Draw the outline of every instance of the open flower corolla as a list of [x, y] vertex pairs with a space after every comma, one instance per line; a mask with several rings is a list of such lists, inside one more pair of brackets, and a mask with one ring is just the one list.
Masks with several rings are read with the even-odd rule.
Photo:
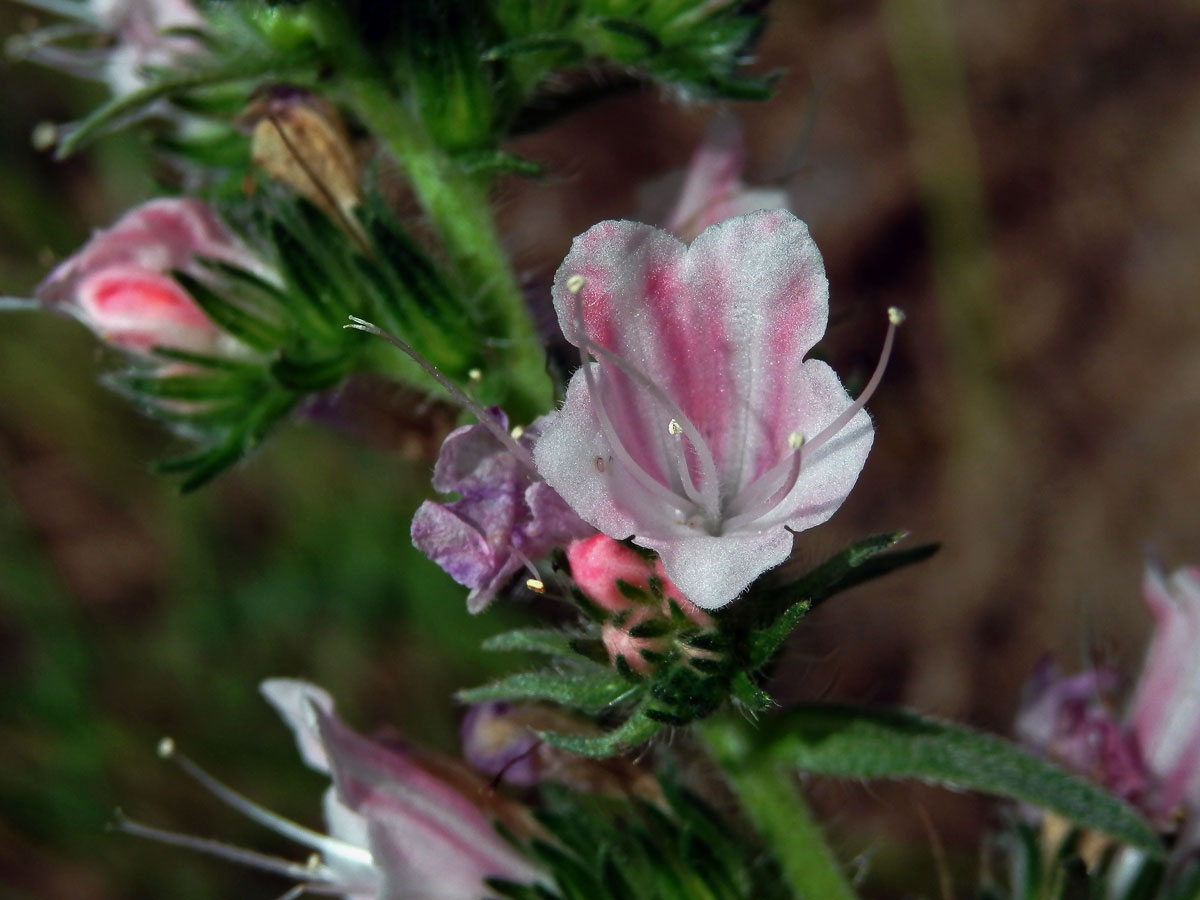
[[576, 238], [554, 281], [553, 298], [563, 335], [581, 351], [582, 365], [570, 381], [563, 407], [545, 425], [533, 453], [540, 474], [583, 519], [611, 538], [628, 539], [659, 553], [667, 575], [694, 604], [710, 610], [727, 604], [765, 571], [785, 561], [792, 549], [792, 533], [823, 523], [837, 510], [855, 483], [873, 442], [873, 426], [862, 406], [880, 378], [900, 313], [889, 311], [893, 323], [878, 370], [857, 401], [852, 400], [827, 363], [804, 357], [824, 334], [828, 315], [828, 286], [820, 254], [804, 223], [785, 210], [757, 211], [707, 228], [688, 246], [662, 229], [626, 221], [604, 221]]

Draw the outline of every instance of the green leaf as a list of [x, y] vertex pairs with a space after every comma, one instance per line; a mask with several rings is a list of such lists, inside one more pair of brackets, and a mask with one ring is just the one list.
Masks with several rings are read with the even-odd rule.
[[596, 668], [595, 674], [562, 673], [555, 671], [523, 673], [508, 676], [490, 684], [460, 691], [455, 695], [459, 701], [468, 704], [495, 700], [514, 701], [550, 701], [591, 713], [603, 712], [629, 697], [639, 689], [632, 687], [614, 671]]
[[286, 61], [278, 58], [257, 56], [243, 58], [223, 65], [158, 79], [139, 90], [114, 98], [91, 113], [60, 142], [56, 153], [57, 159], [63, 159], [85, 146], [109, 128], [134, 115], [158, 100], [201, 87], [273, 74], [278, 76], [282, 68], [294, 69], [308, 64], [309, 59], [294, 57]]
[[598, 736], [567, 734], [552, 732], [538, 732], [539, 737], [547, 743], [578, 755], [591, 758], [601, 758], [620, 754], [646, 741], [662, 728], [662, 724], [646, 716], [642, 711], [638, 709], [625, 722], [615, 729]]
[[547, 629], [518, 629], [492, 636], [483, 643], [482, 649], [486, 651], [501, 652], [529, 652], [560, 656], [573, 656], [578, 654], [572, 643], [578, 639], [578, 635]]
[[759, 746], [743, 762], [747, 765], [770, 763], [785, 764], [812, 773], [845, 778], [911, 778], [1008, 797], [1045, 808], [1079, 824], [1099, 831], [1158, 856], [1164, 849], [1154, 832], [1131, 808], [1102, 789], [1033, 756], [1016, 745], [999, 737], [901, 710], [881, 710], [839, 705], [815, 705], [794, 708], [773, 719], [753, 742]]

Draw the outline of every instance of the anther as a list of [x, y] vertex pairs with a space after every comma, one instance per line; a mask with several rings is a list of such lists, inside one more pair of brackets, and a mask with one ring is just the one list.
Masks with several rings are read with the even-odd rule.
[[510, 432], [511, 435], [514, 440], [518, 440], [525, 434], [525, 427], [521, 425], [515, 425]]
[[164, 737], [159, 742], [157, 746], [157, 755], [162, 759], [170, 759], [174, 757], [176, 750], [176, 746], [174, 740], [169, 737]]
[[805, 435], [798, 431], [791, 433], [788, 438], [788, 445], [791, 450], [798, 450], [803, 446], [806, 441]]
[[315, 852], [310, 854], [305, 864], [306, 868], [313, 872], [320, 870], [323, 865], [323, 860], [321, 854]]
[[903, 323], [906, 319], [906, 315], [900, 308], [892, 306], [888, 308], [887, 315], [889, 323], [897, 326]]
[[546, 588], [545, 584], [541, 579], [530, 578], [526, 580], [525, 584], [528, 589], [539, 594], [543, 594], [546, 592]]
[[478, 383], [482, 381], [483, 375], [482, 371], [478, 368], [473, 368], [467, 371], [467, 377], [471, 382]]
[[683, 429], [680, 423], [677, 419], [673, 418], [668, 422], [668, 431], [670, 435], [677, 436], [683, 433]]
[[56, 124], [49, 122], [42, 122], [35, 125], [30, 136], [31, 144], [35, 150], [44, 151], [51, 149], [57, 144], [59, 137], [59, 130]]
[[585, 279], [583, 275], [579, 274], [573, 274], [566, 279], [565, 285], [568, 291], [573, 294], [578, 294], [583, 288], [585, 284]]

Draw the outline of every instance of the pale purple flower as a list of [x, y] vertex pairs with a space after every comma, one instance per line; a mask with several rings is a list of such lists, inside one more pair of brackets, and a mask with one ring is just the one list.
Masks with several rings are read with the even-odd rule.
[[584, 520], [615, 539], [628, 538], [659, 553], [668, 576], [694, 604], [709, 610], [725, 605], [765, 571], [783, 562], [791, 553], [792, 533], [825, 522], [843, 502], [861, 471], [873, 439], [872, 422], [862, 406], [880, 379], [900, 314], [894, 310], [880, 366], [857, 402], [851, 399], [828, 364], [804, 357], [824, 334], [828, 312], [827, 283], [819, 253], [803, 222], [784, 210], [754, 212], [708, 228], [688, 246], [665, 231], [634, 222], [604, 221], [577, 238], [555, 278], [553, 297], [563, 335], [579, 349], [584, 363], [572, 377], [562, 409], [545, 424], [533, 454], [540, 474]]
[[738, 121], [731, 115], [718, 115], [709, 126], [702, 141], [690, 160], [679, 197], [665, 224], [666, 229], [685, 241], [691, 241], [709, 226], [731, 218], [761, 209], [784, 209], [789, 205], [786, 191], [774, 188], [750, 188], [741, 181], [746, 156], [744, 142]]
[[[468, 607], [473, 613], [484, 609], [517, 571], [555, 547], [594, 531], [507, 445], [488, 426], [477, 424], [458, 428], [445, 439], [434, 470], [433, 487], [441, 493], [458, 493], [461, 498], [447, 503], [423, 502], [412, 520], [411, 535], [414, 545], [438, 564], [459, 583], [470, 588]], [[516, 442], [527, 452], [540, 433], [544, 417], [523, 430]], [[508, 429], [507, 417], [497, 408], [486, 412], [501, 429]]]
[[200, 258], [214, 259], [274, 278], [203, 202], [189, 198], [160, 198], [133, 208], [107, 230], [98, 231], [80, 250], [56, 267], [35, 290], [35, 301], [49, 308], [73, 315], [106, 341], [125, 350], [145, 352], [158, 345], [201, 353], [221, 353], [238, 349], [236, 342], [217, 327], [169, 274], [178, 269], [204, 278]]
[[1156, 623], [1140, 677], [1124, 715], [1117, 713], [1109, 698], [1116, 685], [1116, 674], [1106, 667], [1063, 678], [1048, 660], [1041, 663], [1029, 683], [1016, 724], [1017, 735], [1023, 742], [1074, 771], [1086, 774], [1139, 808], [1164, 831], [1174, 830], [1182, 813], [1184, 824], [1178, 845], [1187, 851], [1200, 846], [1200, 569], [1182, 568], [1168, 578], [1154, 567], [1147, 568], [1143, 593]]
[[[327, 883], [350, 896], [369, 898], [425, 898], [441, 900], [476, 900], [486, 894], [485, 879], [493, 877], [526, 884], [542, 880], [542, 872], [502, 838], [480, 804], [491, 800], [499, 816], [504, 801], [488, 790], [485, 782], [448, 760], [367, 739], [349, 729], [334, 715], [330, 695], [310, 684], [287, 679], [265, 680], [261, 690], [293, 730], [302, 756], [308, 766], [333, 778], [333, 785], [326, 794], [324, 805], [329, 834], [345, 848], [357, 848], [357, 854], [343, 849], [339, 856], [323, 849], [322, 863], [334, 873]], [[524, 826], [516, 818], [505, 823], [511, 828]]]
[[1135, 744], [1110, 700], [1118, 682], [1117, 672], [1107, 667], [1100, 667], [1070, 676], [1062, 676], [1052, 661], [1048, 658], [1041, 660], [1026, 686], [1015, 727], [1016, 735], [1021, 742], [1072, 771], [1087, 775], [1127, 801], [1143, 806], [1150, 777]]

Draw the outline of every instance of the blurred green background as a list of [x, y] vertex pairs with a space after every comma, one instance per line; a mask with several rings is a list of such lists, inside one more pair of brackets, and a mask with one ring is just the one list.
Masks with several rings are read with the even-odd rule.
[[[810, 563], [862, 534], [903, 526], [946, 546], [931, 563], [837, 601], [802, 629], [774, 687], [783, 698], [837, 697], [904, 704], [1006, 732], [1032, 662], [1049, 649], [1070, 669], [1102, 656], [1136, 674], [1148, 622], [1137, 587], [1148, 549], [1170, 566], [1200, 559], [1200, 302], [1200, 8], [1188, 1], [901, 0], [885, 3], [788, 0], [771, 5], [758, 68], [787, 70], [775, 102], [740, 108], [750, 151], [749, 182], [784, 184], [825, 254], [834, 302], [828, 352], [842, 373], [869, 372], [882, 337], [887, 304], [910, 313], [887, 381], [872, 403], [878, 439], [859, 487], [836, 519], [798, 541], [798, 560]], [[427, 488], [430, 462], [410, 462], [301, 422], [282, 429], [247, 465], [185, 498], [147, 465], [180, 447], [96, 381], [113, 361], [79, 325], [49, 316], [7, 312], [0, 320], [0, 897], [276, 897], [287, 885], [189, 854], [104, 832], [114, 808], [158, 825], [286, 853], [288, 849], [218, 805], [152, 752], [165, 733], [209, 769], [271, 808], [315, 826], [322, 780], [304, 770], [285, 731], [256, 693], [258, 680], [279, 674], [308, 678], [332, 690], [348, 720], [365, 730], [384, 722], [433, 745], [453, 750], [457, 715], [448, 695], [511, 661], [479, 654], [479, 640], [525, 613], [511, 607], [470, 618], [458, 588], [410, 548], [407, 523]], [[30, 146], [35, 123], [76, 119], [102, 96], [98, 90], [39, 68], [6, 64], [0, 74], [0, 293], [26, 295], [54, 262], [155, 188], [139, 139], [108, 139], [84, 156], [58, 165]], [[547, 280], [574, 236], [598, 219], [636, 214], [641, 184], [683, 166], [711, 112], [646, 90], [591, 108], [514, 148], [551, 167], [545, 184], [506, 183], [496, 199], [521, 274]], [[948, 850], [958, 895], [967, 896], [978, 836], [991, 814], [978, 799], [909, 787], [815, 784], [814, 795], [831, 816], [838, 852], [865, 865], [869, 897], [936, 895], [930, 836], [915, 810], [925, 810]], [[21, 5], [0, 1], [0, 31], [11, 35], [35, 22]]]

